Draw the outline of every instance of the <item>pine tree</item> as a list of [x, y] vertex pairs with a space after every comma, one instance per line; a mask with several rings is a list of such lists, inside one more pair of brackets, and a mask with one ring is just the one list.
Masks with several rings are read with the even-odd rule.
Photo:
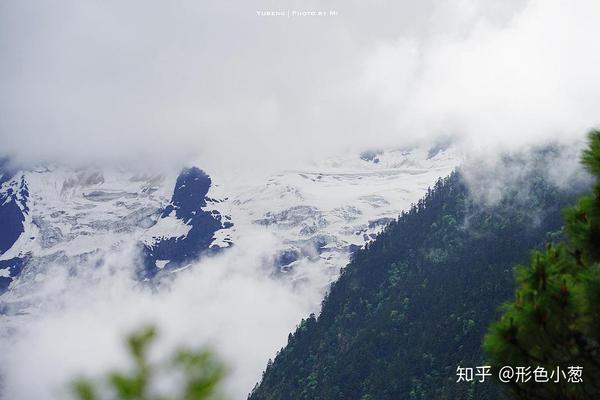
[[[545, 250], [532, 252], [530, 264], [517, 267], [516, 274], [517, 286], [515, 300], [504, 305], [502, 318], [491, 325], [484, 340], [484, 347], [495, 371], [504, 366], [519, 367], [531, 367], [531, 371], [545, 369], [552, 381], [560, 379], [559, 383], [543, 383], [532, 374], [528, 382], [516, 382], [515, 378], [508, 384], [513, 397], [521, 399], [600, 399], [600, 131], [592, 131], [589, 135], [589, 147], [583, 152], [582, 163], [596, 180], [591, 195], [581, 197], [576, 205], [563, 211], [565, 242], [547, 246]], [[568, 371], [575, 371], [573, 367], [582, 367], [582, 382], [574, 383]]]

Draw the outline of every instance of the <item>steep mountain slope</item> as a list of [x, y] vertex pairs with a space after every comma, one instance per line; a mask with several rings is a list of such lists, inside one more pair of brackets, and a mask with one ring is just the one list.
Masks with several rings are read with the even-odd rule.
[[484, 399], [497, 397], [499, 389], [491, 384], [456, 384], [456, 366], [482, 366], [481, 341], [488, 323], [495, 318], [498, 305], [512, 294], [512, 265], [527, 260], [529, 250], [560, 234], [560, 208], [573, 201], [579, 190], [561, 190], [544, 180], [539, 170], [534, 169], [527, 173], [522, 172], [512, 191], [505, 192], [498, 204], [486, 205], [473, 199], [460, 173], [454, 173], [442, 181], [410, 210], [388, 226], [366, 249], [358, 251], [324, 300], [321, 314], [302, 321], [295, 332], [289, 336], [288, 343], [268, 365], [261, 381], [250, 395], [250, 399]]

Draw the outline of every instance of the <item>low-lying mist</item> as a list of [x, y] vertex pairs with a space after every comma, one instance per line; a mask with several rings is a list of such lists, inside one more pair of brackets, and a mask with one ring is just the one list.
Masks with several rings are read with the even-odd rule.
[[[156, 286], [137, 281], [134, 276], [138, 261], [135, 246], [123, 244], [119, 251], [109, 254], [99, 254], [90, 264], [102, 263], [101, 267], [80, 266], [75, 270], [64, 265], [51, 266], [41, 276], [39, 286], [31, 295], [19, 298], [21, 308], [26, 304], [27, 315], [2, 316], [4, 327], [0, 347], [4, 399], [65, 398], [69, 381], [82, 374], [97, 378], [108, 370], [128, 368], [123, 343], [127, 334], [148, 323], [156, 324], [160, 333], [155, 356], [167, 354], [179, 345], [208, 346], [224, 361], [230, 371], [224, 385], [227, 393], [233, 398], [244, 398], [258, 380], [268, 358], [273, 358], [276, 350], [285, 344], [288, 332], [292, 331], [302, 318], [313, 312], [317, 312], [329, 280], [326, 269], [317, 263], [299, 263], [294, 272], [297, 279], [283, 279], [273, 274], [270, 249], [275, 245], [272, 236], [257, 228], [252, 234], [242, 239], [231, 249], [219, 255], [206, 258], [186, 270], [172, 275]], [[32, 376], [36, 377], [35, 385], [29, 383]], [[3, 299], [10, 304], [10, 294]]]

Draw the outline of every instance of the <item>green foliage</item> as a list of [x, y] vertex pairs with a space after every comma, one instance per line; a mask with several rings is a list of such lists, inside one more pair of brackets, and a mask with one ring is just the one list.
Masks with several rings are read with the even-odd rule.
[[[162, 365], [152, 365], [147, 358], [148, 348], [157, 335], [154, 327], [148, 326], [131, 335], [127, 340], [127, 348], [133, 360], [133, 369], [128, 372], [113, 371], [109, 373], [105, 382], [96, 382], [86, 378], [79, 378], [71, 386], [76, 399], [83, 400], [98, 400], [103, 399], [126, 400], [214, 400], [221, 399], [218, 386], [224, 375], [224, 368], [209, 351], [199, 350], [181, 349], [177, 351], [172, 359]], [[174, 373], [181, 382], [179, 393], [156, 394], [153, 386], [160, 375], [173, 377]]]
[[318, 319], [312, 317], [302, 322], [273, 362], [268, 364], [262, 380], [250, 395], [250, 400], [339, 399], [492, 399], [500, 395], [498, 386], [490, 384], [456, 384], [457, 365], [470, 366], [485, 365], [481, 344], [487, 325], [498, 316], [497, 305], [510, 298], [514, 290], [511, 266], [527, 260], [531, 248], [542, 246], [551, 231], [560, 238], [561, 208], [573, 202], [577, 193], [560, 190], [544, 180], [535, 167], [529, 175], [523, 174], [519, 187], [504, 196], [498, 204], [490, 206], [474, 201], [459, 171], [440, 181], [425, 197], [385, 229], [372, 244], [357, 252], [325, 299]]
[[540, 366], [550, 370], [559, 367], [566, 371], [569, 366], [583, 366], [583, 383], [570, 383], [565, 379], [553, 384], [529, 382], [511, 385], [513, 397], [525, 399], [600, 399], [600, 158], [600, 131], [593, 131], [589, 137], [590, 142], [582, 157], [583, 164], [596, 179], [592, 195], [580, 197], [575, 206], [564, 210], [566, 240], [556, 245], [548, 245], [544, 251], [533, 251], [529, 265], [519, 266], [516, 271], [516, 299], [503, 305], [504, 313], [499, 320], [491, 325], [484, 342], [484, 346], [494, 366]]

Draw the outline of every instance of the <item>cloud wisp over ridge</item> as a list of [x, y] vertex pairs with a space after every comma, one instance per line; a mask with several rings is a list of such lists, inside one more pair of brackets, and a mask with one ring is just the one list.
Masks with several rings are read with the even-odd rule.
[[334, 17], [259, 17], [256, 10], [321, 9], [317, 2], [230, 2], [217, 5], [182, 0], [168, 6], [159, 1], [141, 2], [3, 2], [0, 17], [0, 87], [5, 95], [0, 103], [0, 140], [3, 153], [30, 161], [124, 158], [201, 159], [207, 168], [229, 169], [242, 162], [276, 165], [343, 148], [404, 144], [452, 135], [470, 151], [494, 148], [514, 148], [550, 138], [567, 142], [598, 123], [596, 112], [600, 103], [600, 79], [594, 70], [600, 53], [594, 16], [600, 12], [598, 2], [523, 1], [489, 2], [455, 1], [394, 2], [375, 5], [331, 0], [326, 6], [339, 14]]

